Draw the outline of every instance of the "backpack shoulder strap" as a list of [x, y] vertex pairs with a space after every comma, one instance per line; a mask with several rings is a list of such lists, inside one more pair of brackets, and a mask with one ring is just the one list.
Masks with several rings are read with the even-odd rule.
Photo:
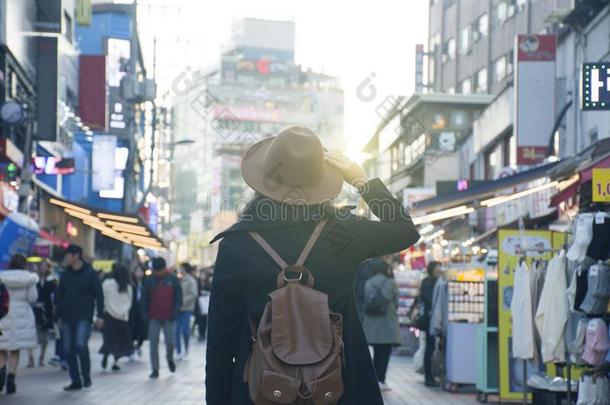
[[255, 232], [249, 232], [250, 236], [266, 251], [269, 255], [280, 267], [283, 270], [289, 266], [281, 257], [268, 243], [259, 233]]
[[[297, 266], [302, 266], [307, 258], [313, 247], [321, 234], [321, 233], [328, 220], [323, 218], [317, 225], [301, 253], [296, 263]], [[259, 244], [278, 265], [283, 270], [290, 266], [283, 260], [283, 259], [269, 244], [258, 232], [249, 232], [250, 236]]]
[[322, 232], [324, 227], [328, 221], [327, 219], [322, 219], [316, 226], [313, 232], [304, 248], [299, 257], [296, 263], [297, 266], [302, 266], [309, 255], [312, 249]]

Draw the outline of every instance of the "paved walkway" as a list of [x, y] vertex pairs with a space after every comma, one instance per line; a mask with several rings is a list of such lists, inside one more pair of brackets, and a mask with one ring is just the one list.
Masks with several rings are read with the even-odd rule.
[[[175, 374], [170, 374], [164, 363], [163, 349], [161, 349], [161, 377], [157, 381], [148, 380], [149, 368], [147, 346], [143, 347], [144, 358], [133, 361], [124, 360], [120, 363], [121, 371], [115, 372], [101, 370], [99, 355], [92, 355], [92, 370], [93, 388], [66, 394], [61, 388], [68, 383], [68, 375], [57, 368], [48, 366], [31, 369], [21, 368], [17, 380], [17, 394], [10, 397], [0, 393], [0, 405], [96, 405], [100, 404], [123, 405], [182, 405], [203, 405], [204, 389], [203, 362], [205, 346], [195, 342], [189, 358], [176, 363], [178, 368]], [[388, 383], [393, 390], [385, 394], [386, 404], [390, 405], [419, 404], [433, 405], [448, 404], [456, 405], [477, 404], [474, 395], [462, 394], [451, 394], [437, 390], [430, 390], [421, 384], [422, 376], [415, 374], [409, 358], [394, 356], [391, 361], [388, 376]], [[97, 334], [91, 340], [90, 345], [93, 354], [98, 351], [101, 341]]]

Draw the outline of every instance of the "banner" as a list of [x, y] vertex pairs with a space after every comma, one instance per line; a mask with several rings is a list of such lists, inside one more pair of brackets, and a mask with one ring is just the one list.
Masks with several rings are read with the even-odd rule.
[[0, 223], [0, 270], [6, 269], [12, 256], [17, 253], [28, 255], [38, 235], [39, 229], [38, 225], [34, 220], [23, 214], [19, 213], [12, 213]]
[[[512, 339], [517, 337], [512, 337], [512, 316], [510, 308], [512, 299], [515, 270], [521, 258], [525, 257], [529, 267], [534, 259], [550, 260], [553, 256], [553, 249], [560, 249], [564, 243], [565, 234], [557, 232], [545, 231], [524, 231], [523, 235], [519, 230], [498, 230], [498, 252], [499, 256], [498, 267], [498, 330], [500, 396], [501, 401], [522, 400], [526, 381], [523, 372], [523, 361], [512, 357]], [[536, 370], [528, 363], [527, 376], [531, 375]]]
[[92, 155], [92, 191], [110, 190], [114, 190], [115, 182], [115, 152], [117, 145], [117, 137], [112, 135], [98, 135], [93, 138]]
[[515, 108], [515, 129], [517, 140], [517, 163], [525, 165], [537, 164], [544, 160], [555, 120], [555, 100], [556, 76], [555, 72], [557, 39], [555, 35], [517, 35], [515, 52], [516, 60], [515, 81], [516, 85]]

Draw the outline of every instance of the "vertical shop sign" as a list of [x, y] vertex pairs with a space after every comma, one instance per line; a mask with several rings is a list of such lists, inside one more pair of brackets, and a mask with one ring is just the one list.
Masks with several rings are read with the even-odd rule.
[[555, 73], [557, 40], [555, 35], [518, 35], [516, 41], [516, 74], [515, 121], [515, 127], [517, 139], [517, 164], [530, 165], [539, 163], [545, 158], [549, 139], [554, 125], [555, 117], [555, 98], [556, 77]]

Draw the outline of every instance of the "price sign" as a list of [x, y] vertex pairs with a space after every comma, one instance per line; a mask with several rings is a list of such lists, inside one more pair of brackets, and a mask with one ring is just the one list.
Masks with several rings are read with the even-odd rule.
[[592, 185], [593, 189], [592, 192], [592, 196], [593, 202], [610, 202], [610, 168], [593, 168]]

